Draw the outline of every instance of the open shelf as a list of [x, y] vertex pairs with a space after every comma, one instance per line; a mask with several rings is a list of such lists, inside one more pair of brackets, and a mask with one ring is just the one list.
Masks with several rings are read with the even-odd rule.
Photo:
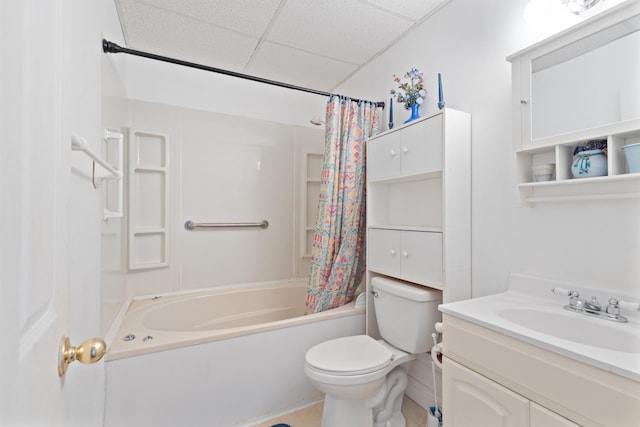
[[[516, 152], [516, 170], [521, 203], [525, 205], [533, 203], [545, 202], [587, 200], [634, 198], [640, 197], [640, 173], [629, 173], [622, 147], [640, 142], [640, 130], [636, 130], [600, 137], [607, 140], [607, 175], [592, 177], [574, 178], [571, 172], [571, 166], [574, 161], [573, 149], [583, 141], [566, 142], [554, 145], [521, 150]], [[533, 181], [532, 168], [537, 165], [547, 163], [555, 163], [555, 171], [550, 181], [537, 182]], [[591, 139], [601, 139], [596, 137]]]

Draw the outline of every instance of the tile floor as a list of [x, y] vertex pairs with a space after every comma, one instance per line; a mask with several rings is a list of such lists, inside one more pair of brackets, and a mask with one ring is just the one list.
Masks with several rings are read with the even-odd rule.
[[[321, 423], [323, 403], [321, 402], [314, 405], [289, 413], [265, 422], [256, 425], [253, 427], [270, 427], [275, 424], [282, 423], [288, 424], [292, 427], [321, 427]], [[407, 422], [406, 427], [425, 427], [427, 419], [427, 412], [415, 402], [405, 395], [403, 402], [402, 410]]]

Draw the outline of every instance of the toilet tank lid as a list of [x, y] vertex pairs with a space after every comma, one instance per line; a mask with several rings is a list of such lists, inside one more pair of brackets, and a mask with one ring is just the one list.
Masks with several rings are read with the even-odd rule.
[[415, 301], [423, 302], [430, 301], [442, 301], [442, 291], [423, 286], [384, 277], [374, 277], [371, 281], [371, 285], [373, 289], [383, 291], [397, 296]]

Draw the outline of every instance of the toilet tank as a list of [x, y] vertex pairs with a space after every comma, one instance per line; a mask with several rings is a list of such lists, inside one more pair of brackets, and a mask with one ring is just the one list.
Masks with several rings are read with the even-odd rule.
[[415, 354], [423, 353], [429, 351], [433, 343], [431, 336], [434, 330], [434, 324], [442, 319], [437, 307], [442, 301], [442, 292], [434, 289], [384, 277], [374, 277], [371, 281], [371, 286], [374, 293], [374, 304], [376, 317], [381, 336], [387, 342], [404, 351]]

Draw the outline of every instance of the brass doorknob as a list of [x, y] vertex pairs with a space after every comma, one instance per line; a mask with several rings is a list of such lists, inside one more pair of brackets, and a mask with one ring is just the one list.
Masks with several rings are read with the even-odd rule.
[[86, 341], [76, 347], [70, 346], [70, 341], [68, 337], [63, 337], [60, 344], [58, 359], [58, 372], [59, 376], [64, 376], [66, 372], [68, 365], [72, 362], [76, 360], [84, 364], [91, 364], [100, 360], [106, 352], [107, 348], [105, 341], [99, 338], [93, 338]]

